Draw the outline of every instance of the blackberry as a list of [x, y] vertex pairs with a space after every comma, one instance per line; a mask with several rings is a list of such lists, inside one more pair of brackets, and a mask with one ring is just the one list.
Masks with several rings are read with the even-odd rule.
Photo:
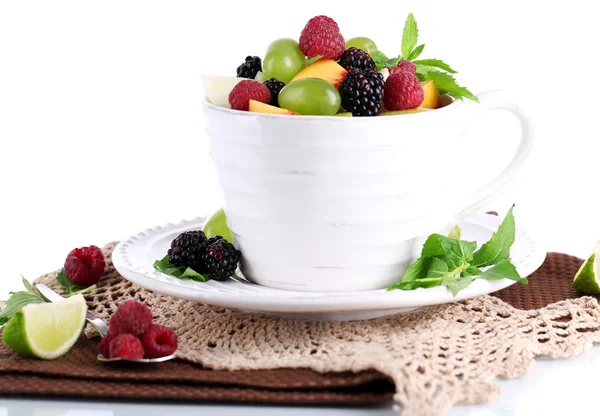
[[205, 268], [204, 270], [208, 272], [212, 280], [225, 281], [234, 274], [241, 256], [241, 252], [234, 247], [233, 245], [223, 238], [218, 236], [210, 239], [211, 243], [202, 256], [202, 262]]
[[254, 79], [258, 72], [262, 70], [260, 57], [256, 56], [247, 56], [244, 63], [241, 64], [237, 69], [237, 77], [243, 78]]
[[348, 71], [353, 68], [357, 68], [363, 70], [368, 70], [366, 69], [374, 70], [376, 69], [375, 64], [372, 59], [370, 55], [362, 50], [354, 47], [350, 47], [343, 53], [338, 63]]
[[203, 268], [202, 255], [206, 253], [208, 243], [206, 235], [201, 231], [188, 231], [181, 234], [171, 242], [171, 247], [168, 251], [169, 262], [178, 267], [190, 267], [196, 271], [201, 272]]
[[351, 112], [353, 116], [375, 116], [379, 115], [384, 88], [384, 82], [383, 75], [373, 70], [362, 70], [354, 68], [349, 71], [340, 87], [340, 93], [343, 107], [347, 111]]
[[285, 85], [286, 84], [280, 81], [275, 78], [271, 78], [263, 83], [268, 88], [271, 93], [271, 99], [269, 103], [271, 105], [279, 107], [278, 100], [278, 96], [281, 90]]

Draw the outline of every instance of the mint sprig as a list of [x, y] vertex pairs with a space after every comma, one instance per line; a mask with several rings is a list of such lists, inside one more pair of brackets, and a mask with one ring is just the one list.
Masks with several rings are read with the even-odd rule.
[[40, 303], [45, 303], [44, 299], [38, 294], [34, 290], [32, 286], [28, 280], [22, 277], [22, 281], [26, 291], [10, 292], [10, 297], [7, 301], [4, 308], [0, 313], [0, 326], [5, 325], [13, 315], [17, 313], [21, 308], [29, 304]]
[[205, 276], [201, 274], [189, 267], [186, 268], [182, 267], [178, 267], [169, 262], [168, 254], [161, 259], [155, 261], [154, 266], [155, 269], [165, 274], [185, 280], [191, 280], [199, 282], [206, 282], [211, 279], [209, 276]]
[[433, 234], [427, 238], [422, 248], [421, 255], [406, 271], [400, 283], [391, 286], [387, 289], [413, 290], [419, 288], [428, 288], [442, 285], [447, 287], [454, 296], [467, 287], [476, 279], [497, 280], [505, 278], [513, 280], [527, 285], [527, 279], [520, 276], [514, 265], [510, 262], [510, 249], [515, 240], [515, 223], [513, 213], [513, 207], [511, 207], [498, 229], [489, 240], [477, 250], [477, 242], [460, 240], [460, 229], [456, 226], [448, 237], [438, 234]]
[[395, 68], [401, 60], [412, 61], [416, 68], [416, 74], [420, 81], [434, 80], [441, 94], [446, 94], [458, 99], [464, 98], [479, 102], [478, 98], [470, 91], [465, 87], [459, 85], [453, 75], [457, 73], [450, 65], [440, 59], [423, 59], [417, 60], [424, 51], [425, 44], [418, 45], [419, 30], [414, 16], [411, 12], [407, 18], [404, 26], [401, 44], [401, 53], [398, 57], [388, 58], [383, 52], [379, 51], [373, 54], [372, 58], [375, 64], [378, 69], [387, 68]]

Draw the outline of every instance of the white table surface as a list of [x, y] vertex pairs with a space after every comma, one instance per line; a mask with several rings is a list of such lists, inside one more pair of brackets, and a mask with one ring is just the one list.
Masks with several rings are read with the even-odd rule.
[[[449, 411], [447, 416], [524, 416], [547, 415], [590, 415], [600, 414], [597, 383], [600, 366], [600, 347], [595, 347], [580, 355], [567, 360], [538, 359], [530, 372], [518, 379], [498, 381], [503, 393], [488, 405], [458, 406]], [[0, 416], [156, 416], [161, 415], [182, 416], [193, 415], [272, 416], [284, 414], [294, 416], [309, 416], [318, 411], [319, 415], [328, 416], [346, 415], [351, 416], [380, 416], [395, 415], [391, 405], [376, 407], [350, 408], [328, 407], [255, 406], [212, 404], [169, 404], [108, 402], [76, 400], [0, 399]]]

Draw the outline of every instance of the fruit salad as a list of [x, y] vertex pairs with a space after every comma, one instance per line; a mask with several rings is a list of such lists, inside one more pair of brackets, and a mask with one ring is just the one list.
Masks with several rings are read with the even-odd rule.
[[458, 84], [455, 79], [456, 71], [441, 59], [420, 59], [426, 45], [418, 43], [418, 29], [414, 16], [410, 13], [404, 26], [400, 54], [390, 58], [379, 50], [374, 40], [367, 37], [355, 37], [346, 41], [338, 25], [332, 18], [322, 15], [314, 17], [307, 22], [298, 39], [284, 38], [275, 40], [269, 45], [263, 58], [249, 55], [237, 69], [237, 77], [217, 76], [203, 76], [203, 82], [208, 101], [215, 105], [242, 111], [287, 115], [347, 116], [352, 117], [391, 115], [429, 111], [440, 108], [456, 99], [478, 100], [468, 89]]

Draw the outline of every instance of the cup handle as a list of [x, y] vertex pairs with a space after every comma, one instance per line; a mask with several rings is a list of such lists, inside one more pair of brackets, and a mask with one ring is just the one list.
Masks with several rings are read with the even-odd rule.
[[457, 216], [457, 220], [461, 220], [481, 209], [494, 198], [506, 191], [509, 184], [523, 164], [531, 150], [533, 143], [533, 123], [529, 114], [510, 98], [506, 91], [498, 90], [491, 90], [478, 95], [481, 105], [486, 110], [506, 110], [513, 114], [519, 121], [521, 125], [521, 137], [519, 146], [512, 159], [501, 173], [488, 183], [467, 197], [468, 205]]

